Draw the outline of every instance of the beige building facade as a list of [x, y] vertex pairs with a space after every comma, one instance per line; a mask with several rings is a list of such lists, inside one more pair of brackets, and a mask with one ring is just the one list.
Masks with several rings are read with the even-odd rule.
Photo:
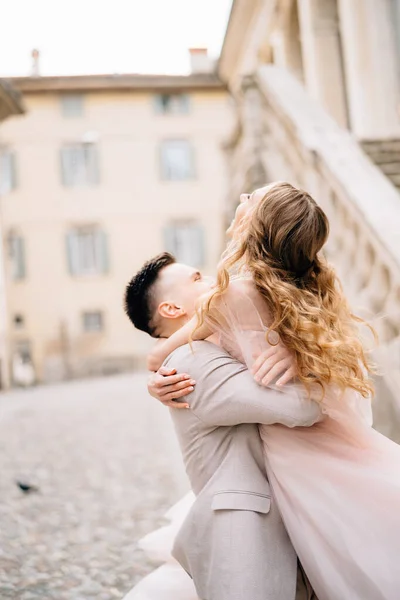
[[227, 196], [228, 213], [234, 210], [233, 198], [262, 184], [276, 180], [288, 180], [311, 191], [330, 217], [331, 233], [327, 252], [338, 272], [354, 308], [374, 323], [380, 338], [380, 346], [374, 351], [382, 376], [378, 380], [377, 424], [384, 432], [400, 440], [400, 193], [400, 78], [399, 74], [400, 4], [399, 0], [234, 0], [219, 63], [219, 73], [236, 101], [236, 123], [225, 147], [230, 166], [229, 189]]
[[[36, 381], [49, 381], [81, 376], [112, 373], [141, 366], [150, 342], [146, 335], [134, 331], [123, 312], [122, 303], [125, 284], [144, 261], [163, 250], [169, 250], [181, 260], [206, 271], [214, 271], [223, 244], [225, 220], [226, 167], [222, 144], [231, 128], [231, 110], [226, 89], [212, 72], [196, 72], [188, 76], [144, 76], [30, 77], [14, 79], [12, 84], [23, 93], [27, 109], [25, 117], [4, 124], [0, 133], [0, 142], [12, 165], [3, 176], [9, 179], [9, 190], [3, 200], [3, 228], [8, 255], [6, 262], [10, 352], [24, 357], [34, 365]], [[205, 66], [204, 53], [198, 51], [194, 59]]]
[[[9, 365], [10, 361], [9, 348], [9, 327], [7, 293], [5, 273], [4, 267], [5, 261], [4, 245], [2, 236], [0, 233], [0, 390], [9, 387], [10, 381], [10, 372]], [[4, 80], [0, 80], [0, 140], [3, 123], [9, 118], [22, 115], [24, 111], [21, 95], [8, 83]], [[12, 173], [12, 165], [10, 165], [10, 157], [3, 150], [0, 144], [0, 224], [3, 220], [3, 197], [7, 195], [9, 191], [9, 181], [2, 178], [1, 174], [4, 168]]]

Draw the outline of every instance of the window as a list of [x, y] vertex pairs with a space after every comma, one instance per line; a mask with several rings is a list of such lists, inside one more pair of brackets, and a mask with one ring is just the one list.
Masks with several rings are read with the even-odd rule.
[[15, 155], [10, 150], [3, 148], [2, 150], [0, 147], [0, 195], [6, 194], [15, 189], [17, 185], [16, 176], [16, 172]]
[[102, 312], [98, 311], [91, 312], [84, 312], [82, 316], [82, 324], [84, 332], [99, 332], [103, 330], [103, 316]]
[[67, 94], [62, 96], [61, 97], [61, 108], [63, 116], [69, 118], [74, 118], [83, 116], [84, 108], [84, 99], [83, 95], [79, 94]]
[[96, 145], [92, 143], [78, 143], [64, 146], [61, 150], [61, 161], [62, 181], [63, 185], [68, 186], [95, 185], [99, 183], [98, 154]]
[[68, 233], [66, 238], [67, 246], [68, 265], [70, 274], [76, 276], [84, 276], [89, 275], [104, 274], [108, 272], [108, 254], [107, 239], [105, 233], [96, 227], [88, 227], [86, 228], [79, 228], [72, 230]]
[[20, 280], [24, 279], [26, 275], [25, 260], [25, 248], [24, 239], [19, 235], [14, 233], [10, 233], [8, 237], [8, 251], [10, 263], [10, 273], [12, 280]]
[[174, 255], [178, 261], [198, 268], [204, 264], [204, 234], [202, 226], [192, 223], [176, 223], [165, 228], [164, 233], [164, 249]]
[[155, 96], [155, 109], [157, 113], [164, 114], [189, 114], [189, 96], [185, 94], [160, 94]]
[[194, 178], [194, 165], [192, 148], [189, 141], [185, 140], [167, 140], [161, 143], [161, 178], [165, 180], [172, 180], [176, 181], [181, 180], [188, 180]]

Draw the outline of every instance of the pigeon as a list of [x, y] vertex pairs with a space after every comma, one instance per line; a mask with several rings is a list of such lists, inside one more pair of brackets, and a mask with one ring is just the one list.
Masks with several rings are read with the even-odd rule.
[[19, 488], [24, 494], [28, 494], [33, 492], [37, 492], [40, 490], [37, 486], [20, 481], [16, 481], [16, 483]]

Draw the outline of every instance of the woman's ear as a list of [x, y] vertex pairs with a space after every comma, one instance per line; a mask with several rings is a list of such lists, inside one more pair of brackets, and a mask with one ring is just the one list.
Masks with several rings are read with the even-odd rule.
[[175, 319], [183, 316], [186, 314], [184, 309], [172, 302], [162, 302], [158, 307], [157, 311], [160, 316], [164, 318], [171, 319]]

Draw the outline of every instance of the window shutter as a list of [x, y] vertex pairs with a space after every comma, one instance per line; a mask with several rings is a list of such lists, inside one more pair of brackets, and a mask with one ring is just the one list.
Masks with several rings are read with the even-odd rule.
[[13, 190], [17, 188], [17, 183], [18, 185], [17, 178], [17, 177], [16, 157], [14, 153], [10, 153], [9, 155], [10, 167], [9, 165], [10, 171], [10, 189]]
[[192, 144], [189, 144], [189, 152], [188, 150], [189, 156], [189, 166], [190, 178], [195, 179], [196, 177], [196, 167], [195, 154], [195, 150]]
[[199, 267], [205, 265], [205, 255], [204, 232], [203, 227], [199, 225], [191, 226], [191, 238], [192, 258], [192, 262], [193, 266]]
[[24, 279], [26, 276], [25, 248], [25, 244], [24, 240], [21, 236], [17, 236], [15, 241], [16, 243], [16, 254], [15, 258], [16, 262], [16, 279]]
[[7, 194], [9, 191], [8, 170], [7, 163], [8, 165], [7, 156], [7, 152], [4, 150], [0, 150], [0, 195]]
[[61, 148], [60, 153], [60, 157], [61, 179], [64, 186], [68, 186], [72, 185], [71, 153], [69, 148]]
[[79, 274], [79, 260], [78, 251], [77, 236], [76, 232], [69, 232], [66, 236], [66, 247], [68, 267], [69, 272], [71, 275], [75, 275]]
[[0, 194], [6, 194], [16, 188], [16, 174], [15, 157], [13, 153], [6, 149], [0, 151]]
[[187, 94], [179, 94], [158, 94], [154, 96], [154, 108], [156, 113], [161, 114], [172, 114], [170, 115], [189, 114], [190, 100]]
[[25, 251], [25, 246], [24, 239], [19, 235], [15, 234], [11, 234], [8, 241], [9, 247], [9, 254], [11, 270], [10, 274], [13, 280], [21, 280], [25, 278], [26, 274]]
[[69, 94], [61, 96], [61, 108], [63, 116], [68, 118], [80, 117], [83, 115], [84, 109], [84, 100], [83, 95], [79, 94]]
[[98, 264], [99, 268], [99, 272], [106, 274], [109, 272], [109, 258], [108, 239], [107, 234], [103, 231], [97, 231], [96, 234], [96, 246], [97, 254], [99, 262]]
[[167, 180], [168, 178], [168, 157], [167, 146], [166, 142], [162, 142], [159, 147], [159, 154], [160, 172], [160, 176], [162, 180]]
[[157, 114], [161, 114], [165, 112], [164, 107], [163, 100], [163, 96], [159, 94], [157, 95], [155, 95], [153, 99], [154, 105], [154, 109]]
[[95, 185], [99, 183], [99, 170], [98, 153], [96, 145], [91, 143], [85, 143], [62, 147], [60, 151], [61, 179], [64, 186], [87, 185]]
[[188, 94], [183, 94], [179, 96], [180, 108], [180, 113], [183, 114], [188, 114], [190, 110], [190, 99]]
[[174, 181], [192, 179], [194, 176], [194, 159], [192, 146], [188, 140], [164, 140], [161, 145], [161, 178], [168, 180], [176, 180]]
[[204, 251], [203, 230], [201, 226], [190, 223], [185, 224], [183, 223], [176, 226], [177, 248], [177, 256], [180, 261], [195, 267], [199, 267], [203, 265], [204, 261]]
[[174, 255], [178, 261], [197, 267], [203, 266], [205, 262], [205, 254], [204, 231], [203, 226], [189, 223], [177, 223], [165, 228], [163, 232], [164, 249]]
[[170, 253], [175, 256], [177, 252], [176, 243], [175, 226], [166, 226], [163, 231], [163, 240], [164, 250]]
[[88, 183], [94, 185], [99, 184], [100, 177], [99, 176], [99, 165], [97, 147], [93, 144], [85, 144], [85, 154], [87, 171]]

